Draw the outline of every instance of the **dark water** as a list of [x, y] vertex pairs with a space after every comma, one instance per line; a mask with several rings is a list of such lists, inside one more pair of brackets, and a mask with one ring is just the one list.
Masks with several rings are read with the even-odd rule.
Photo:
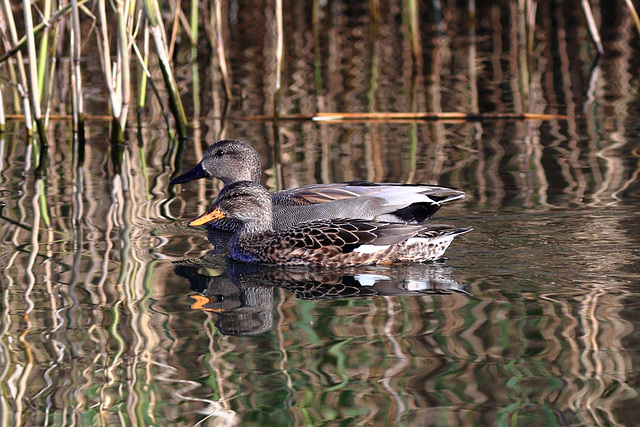
[[[286, 23], [290, 27], [283, 107], [287, 113], [322, 111], [425, 111], [546, 112], [567, 114], [567, 118], [546, 121], [426, 122], [339, 122], [283, 121], [278, 124], [236, 118], [268, 112], [273, 40], [266, 14], [229, 10], [234, 99], [228, 113], [237, 119], [217, 120], [217, 80], [203, 80], [201, 121], [193, 121], [192, 138], [183, 148], [170, 141], [156, 116], [119, 151], [110, 145], [108, 127], [91, 123], [82, 160], [67, 123], [52, 123], [53, 140], [42, 176], [34, 172], [32, 148], [18, 124], [0, 138], [1, 167], [0, 278], [0, 425], [303, 425], [634, 425], [640, 417], [640, 179], [640, 127], [637, 70], [638, 46], [631, 21], [623, 12], [600, 11], [607, 54], [596, 64], [580, 12], [541, 2], [535, 51], [520, 61], [514, 9], [479, 4], [477, 27], [464, 27], [466, 8], [444, 8], [442, 17], [428, 4], [421, 12], [421, 56], [415, 71], [402, 5], [381, 6], [379, 23], [371, 22], [367, 2], [356, 7], [337, 2], [322, 6], [314, 28], [306, 6], [291, 7]], [[171, 187], [169, 178], [196, 163], [208, 142], [229, 137], [248, 139], [260, 153], [264, 164], [263, 184], [272, 188], [348, 180], [439, 183], [464, 190], [468, 197], [441, 208], [433, 221], [473, 226], [475, 231], [455, 239], [444, 261], [431, 264], [312, 271], [240, 266], [213, 252], [205, 231], [188, 229], [184, 222], [205, 210], [220, 188], [219, 182], [197, 182]]]

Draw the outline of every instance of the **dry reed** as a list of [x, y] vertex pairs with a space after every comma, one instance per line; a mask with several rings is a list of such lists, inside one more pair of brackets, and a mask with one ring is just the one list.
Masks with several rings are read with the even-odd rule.
[[[173, 60], [174, 47], [180, 35], [185, 35], [190, 42], [191, 86], [195, 118], [199, 117], [201, 108], [198, 52], [199, 34], [202, 22], [211, 48], [216, 52], [218, 69], [227, 101], [232, 97], [232, 85], [225, 44], [225, 22], [228, 6], [221, 0], [203, 2], [190, 1], [188, 20], [181, 9], [180, 2], [170, 4], [170, 16], [164, 15], [171, 27], [168, 41], [163, 20], [163, 6], [156, 0], [124, 0], [112, 3], [101, 0], [95, 0], [96, 18], [85, 8], [89, 0], [74, 0], [54, 10], [55, 2], [44, 0], [41, 13], [37, 17], [41, 22], [34, 22], [31, 2], [22, 0], [24, 36], [18, 37], [14, 16], [17, 8], [12, 8], [9, 0], [0, 0], [6, 24], [4, 29], [6, 52], [0, 59], [0, 63], [7, 63], [11, 84], [13, 99], [13, 114], [4, 114], [5, 119], [13, 117], [22, 110], [29, 133], [33, 119], [43, 143], [47, 140], [45, 131], [49, 120], [60, 115], [51, 114], [51, 103], [55, 96], [53, 82], [58, 71], [56, 66], [59, 32], [62, 25], [70, 21], [69, 56], [71, 65], [72, 101], [71, 112], [76, 132], [80, 131], [87, 116], [85, 112], [82, 79], [82, 49], [92, 31], [82, 25], [85, 20], [97, 20], [96, 38], [112, 117], [115, 124], [115, 139], [122, 141], [126, 129], [133, 92], [137, 93], [138, 123], [142, 123], [143, 111], [146, 106], [147, 85], [152, 74], [147, 68], [160, 69], [167, 94], [163, 95], [153, 88], [160, 104], [166, 95], [178, 134], [183, 140], [187, 134], [186, 117], [175, 75]], [[275, 32], [272, 115], [259, 118], [310, 120], [354, 120], [349, 111], [342, 113], [286, 114], [281, 104], [284, 91], [281, 80], [286, 73], [284, 59], [287, 46], [284, 37], [282, 0], [274, 2]], [[472, 108], [466, 113], [440, 113], [435, 105], [433, 112], [427, 111], [417, 103], [412, 103], [411, 113], [374, 113], [363, 120], [394, 120], [398, 119], [443, 120], [532, 119], [522, 114], [481, 113]], [[520, 0], [517, 7], [520, 26], [519, 38], [527, 50], [519, 52], [523, 100], [528, 96], [528, 57], [533, 50], [538, 3], [530, 0]], [[418, 3], [410, 0], [403, 2], [415, 74], [422, 73], [422, 25]], [[604, 52], [589, 0], [581, 0], [581, 6], [597, 52]], [[381, 5], [375, 0], [369, 3], [372, 32], [381, 24]], [[468, 4], [470, 37], [475, 38], [475, 1]], [[320, 36], [316, 13], [321, 7], [315, 1], [312, 15], [314, 40]], [[640, 34], [640, 21], [632, 1], [624, 1]], [[141, 70], [137, 87], [132, 87], [132, 69], [138, 63]], [[442, 20], [442, 6], [436, 2], [433, 11], [437, 22]], [[156, 64], [149, 56], [149, 38], [155, 47]], [[117, 52], [113, 57], [110, 46], [114, 39]], [[22, 56], [24, 52], [29, 57], [27, 62]], [[6, 61], [15, 56], [16, 61]], [[143, 14], [136, 18], [136, 11]], [[16, 105], [18, 98], [23, 105]]]

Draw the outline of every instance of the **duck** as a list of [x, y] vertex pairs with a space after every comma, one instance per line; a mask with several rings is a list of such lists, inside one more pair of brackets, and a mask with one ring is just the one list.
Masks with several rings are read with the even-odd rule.
[[[464, 198], [466, 193], [447, 187], [421, 184], [375, 183], [364, 181], [347, 182], [311, 185], [269, 193], [273, 207], [273, 229], [278, 230], [288, 229], [295, 224], [316, 219], [349, 218], [416, 224], [423, 224], [445, 203]], [[259, 183], [262, 171], [260, 157], [254, 148], [245, 141], [236, 139], [227, 139], [216, 142], [206, 150], [200, 162], [189, 171], [170, 180], [170, 184], [179, 184], [207, 177], [219, 178], [225, 186], [242, 181], [248, 181]], [[207, 225], [225, 231], [233, 231], [238, 227], [238, 223], [230, 218]]]
[[228, 256], [238, 262], [293, 266], [338, 267], [342, 266], [381, 265], [400, 263], [433, 261], [441, 258], [455, 237], [471, 231], [473, 227], [458, 227], [440, 224], [413, 224], [349, 218], [317, 219], [297, 224], [285, 230], [274, 230], [272, 225], [273, 205], [271, 196], [264, 187], [252, 181], [240, 181], [224, 187], [209, 210], [187, 224], [192, 227], [230, 218], [237, 222], [238, 227], [229, 240]]

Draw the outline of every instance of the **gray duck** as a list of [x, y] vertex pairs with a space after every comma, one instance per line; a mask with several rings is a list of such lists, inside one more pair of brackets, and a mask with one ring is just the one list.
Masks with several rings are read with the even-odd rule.
[[451, 225], [394, 223], [360, 219], [322, 219], [301, 223], [284, 230], [274, 230], [272, 226], [273, 205], [271, 197], [264, 187], [251, 181], [242, 181], [225, 186], [212, 206], [206, 213], [188, 223], [191, 227], [231, 218], [239, 225], [229, 241], [229, 256], [236, 261], [282, 265], [318, 266], [326, 267], [432, 261], [442, 257], [454, 237], [470, 231], [471, 227], [458, 228]]
[[[434, 214], [444, 203], [463, 198], [464, 192], [441, 186], [385, 183], [358, 182], [352, 182], [312, 185], [270, 193], [273, 209], [273, 229], [278, 230], [288, 229], [296, 224], [316, 219], [351, 218], [415, 224], [421, 224]], [[214, 177], [222, 180], [225, 186], [241, 181], [251, 181], [260, 184], [261, 170], [260, 155], [247, 143], [241, 140], [229, 139], [216, 142], [207, 149], [201, 161], [188, 172], [170, 180], [171, 185], [208, 177]], [[233, 219], [227, 219], [210, 223], [209, 226], [228, 231], [233, 231], [239, 226]]]

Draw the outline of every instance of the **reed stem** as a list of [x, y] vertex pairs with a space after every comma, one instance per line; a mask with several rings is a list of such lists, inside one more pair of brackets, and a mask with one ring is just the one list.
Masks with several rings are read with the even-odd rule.
[[422, 60], [422, 54], [420, 32], [420, 27], [419, 25], [420, 21], [419, 16], [418, 5], [416, 0], [408, 0], [407, 3], [409, 14], [410, 31], [411, 39], [411, 51], [414, 62], [414, 64], [419, 64]]
[[148, 79], [147, 72], [148, 63], [149, 55], [149, 28], [148, 21], [145, 21], [144, 25], [143, 34], [143, 51], [140, 60], [142, 69], [140, 74], [140, 81], [138, 99], [138, 117], [140, 123], [141, 119], [142, 112], [146, 104], [146, 96]]
[[275, 79], [273, 105], [273, 114], [276, 119], [279, 114], [280, 99], [281, 95], [282, 75], [282, 68], [284, 51], [283, 30], [283, 23], [282, 0], [276, 0], [275, 4], [276, 10], [276, 64]]
[[80, 21], [77, 0], [71, 0], [72, 18], [71, 35], [70, 39], [71, 47], [72, 84], [73, 100], [73, 115], [74, 119], [73, 123], [74, 131], [79, 135], [81, 139], [84, 139], [84, 107], [82, 91], [82, 79], [80, 63], [81, 38], [80, 29]]
[[112, 117], [117, 117], [121, 114], [119, 109], [120, 105], [116, 92], [114, 78], [112, 74], [112, 67], [110, 49], [110, 45], [108, 36], [106, 10], [106, 0], [100, 0], [98, 3], [98, 16], [99, 28], [96, 32], [99, 39], [98, 45], [100, 49], [102, 66], [105, 77], [107, 92], [109, 97], [109, 101], [112, 111]]
[[[44, 116], [45, 128], [48, 128], [49, 118], [50, 118], [51, 104], [53, 97], [53, 92], [55, 85], [55, 75], [58, 63], [56, 54], [52, 54], [50, 58], [50, 64], [48, 68], [49, 74], [46, 80], [45, 84]], [[54, 51], [58, 49], [58, 45], [60, 42], [60, 34], [61, 26], [57, 24], [53, 32], [52, 44]]]
[[228, 102], [232, 97], [230, 80], [226, 57], [222, 27], [222, 0], [214, 0], [215, 14], [215, 26], [216, 42], [211, 43], [216, 45], [216, 47], [220, 69], [223, 78], [223, 82]]
[[[6, 63], [8, 67], [9, 80], [15, 88], [19, 85], [18, 80], [18, 74], [16, 71], [13, 61], [7, 61]], [[12, 100], [13, 107], [14, 111], [18, 113], [22, 111], [21, 101], [20, 94], [18, 90], [11, 90]]]
[[197, 62], [198, 54], [198, 31], [199, 9], [199, 0], [191, 0], [190, 7], [190, 17], [189, 24], [191, 35], [191, 46], [190, 59], [192, 74], [191, 72], [193, 92], [193, 116], [198, 117], [201, 111], [200, 92], [200, 84], [199, 67]]
[[[17, 92], [19, 95], [23, 106], [25, 117], [25, 122], [28, 136], [32, 134], [32, 125], [29, 101], [26, 92], [28, 87], [25, 67], [22, 54], [18, 49], [13, 53], [16, 54], [18, 72], [16, 84]], [[16, 46], [18, 42], [17, 32], [11, 6], [8, 0], [1, 0], [0, 4], [5, 17], [5, 21], [8, 32], [9, 40], [12, 45]], [[3, 57], [8, 59], [9, 49]], [[26, 44], [26, 38], [22, 37], [25, 41]], [[0, 58], [0, 64], [2, 61]]]
[[[32, 28], [33, 36], [37, 35], [48, 26], [51, 26], [65, 15], [71, 11], [71, 3], [61, 8], [52, 15], [48, 22], [42, 22]], [[14, 38], [14, 34], [11, 34], [11, 42], [12, 46], [6, 51], [4, 55], [0, 56], [0, 63], [4, 62], [25, 47], [27, 43], [27, 37], [26, 35], [19, 39], [17, 37], [17, 33], [15, 33], [15, 40]], [[4, 4], [6, 2], [8, 6], [3, 5], [3, 11], [9, 22], [10, 29], [13, 28], [12, 33], [15, 32], [15, 25], [8, 0], [2, 0]], [[83, 5], [90, 0], [81, 0], [76, 3], [79, 6]], [[4, 9], [8, 7], [8, 11]]]
[[27, 38], [27, 51], [29, 62], [29, 72], [27, 76], [27, 89], [31, 104], [31, 108], [37, 128], [38, 134], [40, 138], [40, 143], [46, 146], [47, 140], [43, 122], [42, 121], [40, 105], [40, 100], [38, 86], [38, 75], [36, 53], [31, 6], [29, 0], [23, 0], [23, 10], [25, 25], [25, 31]]
[[6, 120], [5, 116], [4, 109], [3, 93], [4, 85], [0, 84], [0, 134], [4, 133], [6, 129]]
[[[159, 102], [162, 102], [159, 92], [152, 79], [151, 80], [151, 75], [146, 65], [148, 59], [144, 59], [137, 46], [138, 45], [133, 44], [132, 47], [134, 52], [137, 56], [143, 72], [145, 76], [145, 81], [148, 82], [152, 90]], [[169, 119], [166, 113], [163, 108], [162, 114], [170, 134], [170, 138], [173, 139], [174, 137], [170, 126]], [[146, 54], [148, 58], [148, 34], [147, 37], [147, 44], [145, 47], [147, 50]]]
[[[48, 59], [48, 47], [50, 27], [45, 27], [43, 35], [40, 41], [38, 64], [38, 81], [39, 97], [41, 100], [44, 98], [46, 82], [45, 81]], [[51, 0], [46, 0], [44, 3], [44, 8], [42, 14], [43, 21], [49, 21], [51, 14]]]
[[149, 25], [150, 32], [155, 45], [161, 69], [169, 97], [169, 104], [175, 120], [180, 140], [186, 140], [187, 134], [186, 116], [184, 111], [176, 81], [173, 75], [170, 58], [169, 59], [167, 44], [163, 27], [162, 22], [159, 18], [159, 14], [158, 5], [152, 0], [144, 0], [144, 9]]
[[633, 4], [631, 0], [625, 0], [625, 2], [627, 6], [628, 7], [634, 21], [634, 24], [639, 34], [640, 34], [640, 19], [634, 5]]
[[126, 125], [131, 95], [130, 78], [130, 54], [129, 41], [130, 39], [127, 28], [129, 7], [128, 1], [121, 1], [117, 3], [118, 53], [118, 66], [120, 78], [118, 79], [120, 92], [121, 94], [120, 99], [121, 103], [117, 117], [118, 123], [118, 140], [123, 142]]
[[590, 33], [593, 41], [599, 54], [603, 54], [604, 52], [602, 45], [601, 39], [599, 33], [590, 5], [589, 0], [581, 0], [582, 9], [585, 15]]

